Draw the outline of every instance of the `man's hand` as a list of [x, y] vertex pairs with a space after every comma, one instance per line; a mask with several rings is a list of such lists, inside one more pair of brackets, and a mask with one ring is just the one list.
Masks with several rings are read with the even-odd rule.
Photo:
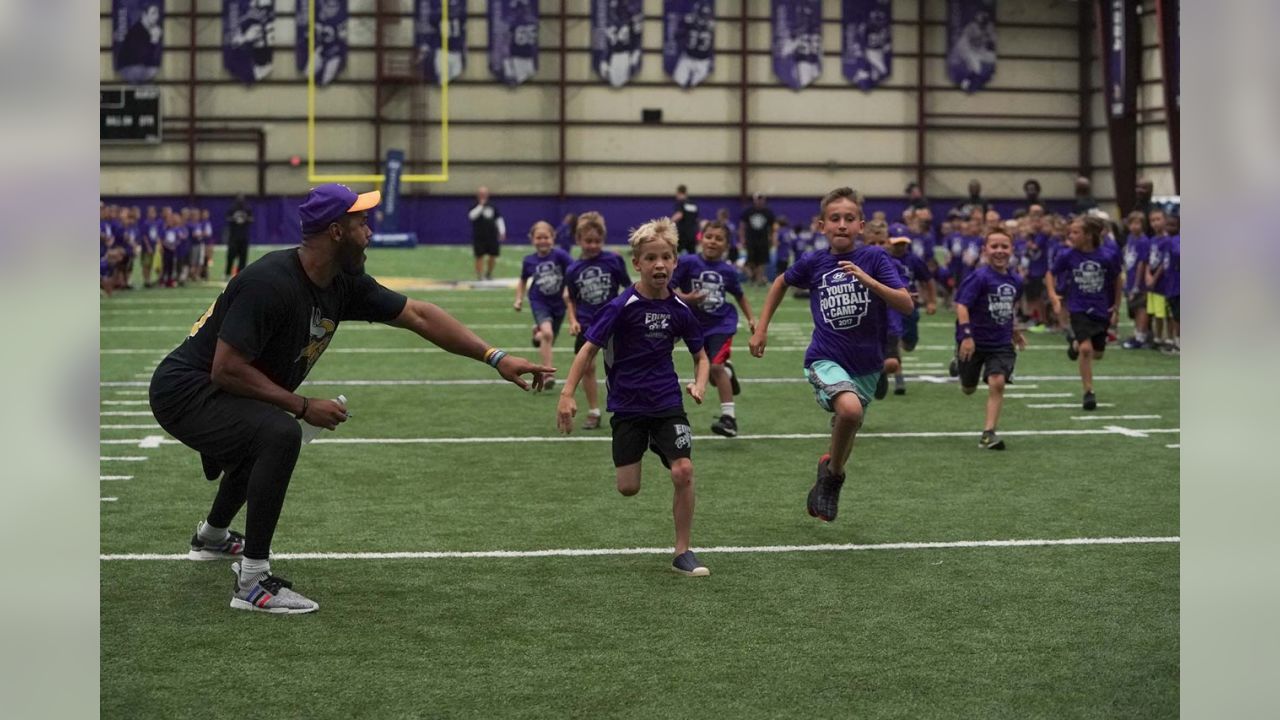
[[963, 362], [967, 362], [973, 355], [975, 348], [975, 343], [972, 337], [967, 337], [959, 344], [958, 355], [958, 359]]
[[571, 433], [573, 425], [573, 419], [576, 414], [576, 402], [572, 395], [561, 394], [557, 408], [557, 427], [562, 433], [567, 435]]
[[754, 357], [759, 358], [763, 356], [767, 342], [767, 333], [762, 330], [764, 329], [754, 330], [749, 341], [749, 348], [750, 354]]
[[338, 424], [347, 421], [348, 415], [345, 406], [333, 400], [309, 398], [306, 411], [302, 419], [309, 424], [315, 426], [334, 431]]
[[686, 389], [689, 395], [694, 399], [697, 404], [702, 404], [704, 398], [705, 388], [699, 385], [695, 382], [690, 382], [686, 385]]
[[[556, 368], [538, 365], [520, 357], [508, 354], [500, 360], [497, 369], [502, 378], [517, 385], [523, 390], [529, 390], [531, 386], [536, 391], [541, 391], [545, 376], [556, 372]], [[532, 383], [523, 380], [521, 376], [527, 374], [532, 374]]]
[[522, 303], [522, 299], [516, 299], [513, 303], [513, 309], [518, 312], [521, 311], [523, 302]]

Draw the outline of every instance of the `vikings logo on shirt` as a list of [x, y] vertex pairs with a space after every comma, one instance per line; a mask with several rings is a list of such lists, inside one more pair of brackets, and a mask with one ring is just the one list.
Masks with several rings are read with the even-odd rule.
[[308, 373], [326, 349], [331, 341], [337, 326], [334, 321], [322, 317], [320, 308], [313, 306], [309, 333], [310, 341], [302, 350], [294, 362], [305, 358], [307, 362], [306, 372]]
[[554, 260], [540, 261], [533, 271], [533, 281], [539, 292], [545, 296], [558, 296], [563, 288], [563, 269]]
[[1073, 270], [1073, 282], [1080, 291], [1086, 293], [1099, 293], [1103, 291], [1105, 280], [1104, 267], [1099, 263], [1092, 260], [1085, 260]]
[[610, 299], [609, 294], [613, 283], [613, 279], [606, 269], [598, 265], [594, 265], [584, 269], [578, 276], [576, 280], [580, 304], [594, 306], [603, 304]]
[[700, 305], [701, 309], [706, 312], [714, 312], [725, 304], [724, 287], [724, 279], [718, 271], [705, 270], [692, 280], [691, 288], [695, 293], [699, 291], [705, 292], [705, 296]]
[[644, 323], [647, 330], [646, 337], [664, 337], [668, 335], [670, 327], [671, 316], [669, 313], [653, 312], [645, 312]]
[[859, 326], [871, 304], [870, 290], [855, 277], [839, 269], [827, 273], [822, 276], [818, 301], [823, 320], [835, 330], [848, 330]]
[[988, 313], [993, 321], [998, 324], [1003, 325], [1010, 323], [1013, 319], [1016, 290], [1013, 285], [1005, 283], [998, 286], [994, 292], [988, 294]]

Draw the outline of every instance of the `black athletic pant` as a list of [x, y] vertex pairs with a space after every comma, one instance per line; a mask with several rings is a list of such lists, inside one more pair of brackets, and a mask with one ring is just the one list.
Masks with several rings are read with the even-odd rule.
[[242, 239], [228, 238], [226, 273], [229, 277], [232, 273], [233, 265], [238, 261], [238, 268], [242, 270], [247, 263], [248, 249], [249, 242], [247, 238]]
[[166, 360], [157, 369], [152, 379], [150, 393], [152, 410], [162, 428], [225, 471], [206, 522], [215, 527], [228, 527], [247, 502], [245, 558], [268, 559], [273, 537], [301, 445], [301, 428], [298, 421], [282, 410], [264, 402], [229, 394], [215, 388], [204, 377], [199, 384], [193, 383], [191, 371], [176, 368]]

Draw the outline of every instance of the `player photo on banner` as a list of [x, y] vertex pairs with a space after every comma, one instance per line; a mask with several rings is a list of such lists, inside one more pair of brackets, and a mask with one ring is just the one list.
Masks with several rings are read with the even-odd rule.
[[488, 7], [489, 33], [489, 65], [491, 73], [508, 86], [520, 85], [533, 76], [538, 70], [538, 34], [539, 6], [537, 0], [490, 0]]
[[315, 36], [316, 84], [329, 85], [345, 67], [348, 49], [347, 32], [349, 13], [348, 0], [297, 0], [295, 17], [297, 29], [295, 47], [298, 72], [310, 73], [308, 32], [309, 4], [315, 2], [316, 31]]
[[971, 93], [982, 89], [994, 75], [996, 64], [996, 35], [995, 24], [996, 0], [948, 0], [947, 21], [948, 40], [947, 67], [949, 79], [964, 91]]
[[591, 16], [592, 64], [601, 78], [614, 87], [622, 87], [640, 70], [642, 59], [642, 38], [644, 21], [643, 0], [592, 0]]
[[877, 86], [890, 74], [892, 66], [892, 0], [842, 0], [842, 71], [847, 80], [862, 90], [867, 91]]
[[1131, 109], [1128, 101], [1126, 59], [1128, 52], [1127, 43], [1129, 34], [1126, 26], [1129, 16], [1126, 10], [1126, 0], [1107, 0], [1102, 7], [1102, 12], [1106, 14], [1101, 25], [1107, 35], [1104, 39], [1104, 50], [1106, 66], [1106, 92], [1108, 113], [1112, 117], [1125, 117]]
[[440, 29], [443, 12], [442, 0], [415, 0], [415, 13], [414, 17], [416, 60], [426, 81], [439, 84], [444, 76], [443, 70], [447, 64], [449, 81], [455, 80], [466, 69], [466, 49], [465, 30], [467, 17], [466, 0], [448, 0], [448, 58], [444, 57], [442, 37]]
[[810, 86], [822, 73], [822, 25], [821, 0], [772, 0], [772, 51], [774, 72], [783, 83], [795, 91]]
[[709, 77], [714, 68], [715, 0], [665, 0], [663, 11], [664, 27], [663, 58], [665, 71], [681, 88], [690, 88], [698, 85]]
[[112, 34], [113, 70], [128, 83], [135, 84], [150, 82], [158, 73], [163, 55], [163, 36], [164, 4], [162, 0], [112, 0]]
[[228, 73], [245, 84], [252, 84], [269, 76], [273, 68], [273, 53], [275, 17], [275, 0], [223, 0], [223, 64]]

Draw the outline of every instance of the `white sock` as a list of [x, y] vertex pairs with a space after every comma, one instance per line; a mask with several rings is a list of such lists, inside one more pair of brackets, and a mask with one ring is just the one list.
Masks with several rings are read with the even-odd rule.
[[252, 579], [260, 575], [267, 575], [270, 571], [270, 564], [269, 560], [262, 560], [247, 558], [241, 559], [240, 568], [240, 579], [245, 580]]
[[197, 538], [203, 542], [215, 544], [225, 542], [229, 536], [229, 530], [226, 528], [216, 528], [208, 524], [207, 521], [201, 521], [198, 526], [197, 533]]
[[601, 410], [598, 408], [591, 408], [588, 413], [589, 416], [595, 417], [599, 417], [601, 414]]
[[736, 418], [735, 411], [735, 402], [728, 402], [726, 403], [721, 403], [721, 408], [722, 416], [727, 416], [732, 418]]

